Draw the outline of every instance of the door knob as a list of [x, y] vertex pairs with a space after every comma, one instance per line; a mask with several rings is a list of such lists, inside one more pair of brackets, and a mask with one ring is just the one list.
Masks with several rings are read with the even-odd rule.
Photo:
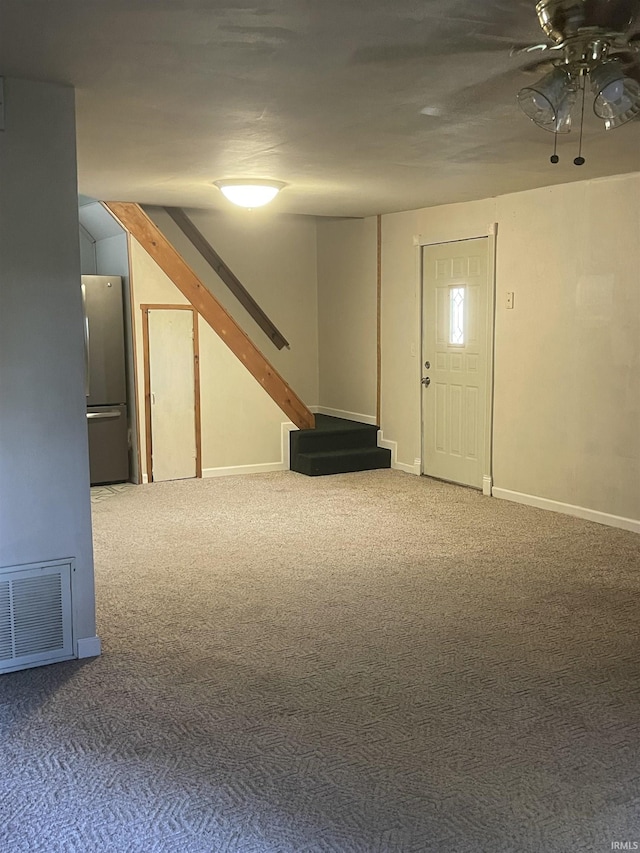
[[423, 385], [426, 387], [428, 387], [429, 386], [431, 381], [429, 376], [422, 378], [421, 383]]

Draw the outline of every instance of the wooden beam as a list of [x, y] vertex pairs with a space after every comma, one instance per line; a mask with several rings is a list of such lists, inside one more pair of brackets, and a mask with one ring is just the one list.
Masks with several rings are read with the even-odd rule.
[[164, 209], [180, 229], [215, 272], [277, 348], [290, 347], [288, 342], [221, 257], [189, 218], [182, 208], [174, 207], [164, 207]]
[[133, 236], [156, 262], [178, 289], [238, 358], [292, 422], [301, 429], [315, 427], [315, 417], [234, 320], [200, 280], [139, 205], [132, 203], [108, 202], [106, 206], [123, 227]]

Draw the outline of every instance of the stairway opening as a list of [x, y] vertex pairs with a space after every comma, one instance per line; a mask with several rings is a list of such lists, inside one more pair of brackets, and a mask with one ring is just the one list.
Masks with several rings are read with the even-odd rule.
[[376, 469], [391, 467], [391, 451], [377, 446], [378, 426], [343, 419], [321, 414], [316, 414], [314, 429], [302, 429], [290, 433], [290, 470], [309, 476], [316, 476]]

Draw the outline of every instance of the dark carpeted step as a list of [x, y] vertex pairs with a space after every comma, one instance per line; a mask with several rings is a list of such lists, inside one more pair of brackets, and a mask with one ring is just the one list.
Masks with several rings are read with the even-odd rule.
[[320, 413], [315, 415], [315, 430], [339, 430], [343, 429], [354, 430], [370, 428], [371, 425], [366, 423], [322, 414]]
[[368, 447], [375, 448], [377, 444], [378, 427], [364, 424], [358, 424], [354, 428], [301, 430], [293, 431], [290, 435], [291, 452], [293, 456], [298, 453], [360, 448]]
[[298, 453], [291, 463], [291, 470], [310, 476], [315, 476], [387, 468], [391, 467], [391, 452], [387, 449], [376, 447], [345, 449], [316, 452]]

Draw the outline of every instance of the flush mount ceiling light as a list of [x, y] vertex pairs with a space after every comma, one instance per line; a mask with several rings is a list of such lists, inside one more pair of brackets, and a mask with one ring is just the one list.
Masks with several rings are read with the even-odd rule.
[[[634, 4], [628, 0], [540, 0], [535, 7], [540, 25], [550, 42], [512, 49], [512, 55], [542, 51], [548, 52], [548, 58], [529, 66], [527, 70], [545, 67], [553, 69], [536, 84], [523, 88], [518, 94], [518, 103], [527, 116], [540, 127], [553, 132], [557, 134], [571, 131], [571, 112], [580, 90], [581, 94], [580, 141], [578, 156], [573, 160], [577, 166], [585, 163], [582, 153], [582, 139], [587, 79], [595, 99], [593, 107], [596, 116], [604, 121], [605, 130], [616, 128], [640, 115], [640, 68], [637, 61], [640, 48], [640, 33], [627, 34], [634, 21]], [[551, 163], [559, 162], [555, 146]]]
[[283, 182], [257, 179], [227, 179], [214, 182], [228, 200], [237, 205], [248, 209], [264, 206], [273, 200], [281, 189], [287, 185]]

